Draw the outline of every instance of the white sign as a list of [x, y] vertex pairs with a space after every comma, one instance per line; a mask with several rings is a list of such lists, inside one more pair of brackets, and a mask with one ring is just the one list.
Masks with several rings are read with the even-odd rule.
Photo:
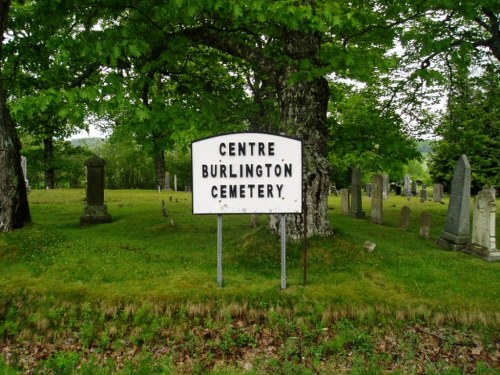
[[193, 206], [193, 214], [258, 213], [302, 213], [302, 141], [292, 138], [262, 133], [255, 133], [245, 132], [228, 134], [202, 139], [192, 143]]

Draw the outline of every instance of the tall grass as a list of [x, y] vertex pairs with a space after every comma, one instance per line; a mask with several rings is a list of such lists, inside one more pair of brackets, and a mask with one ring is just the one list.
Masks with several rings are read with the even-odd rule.
[[[249, 216], [225, 215], [223, 231], [224, 270], [225, 288], [218, 288], [216, 282], [216, 216], [192, 216], [190, 194], [181, 192], [136, 191], [106, 191], [106, 201], [113, 223], [83, 227], [79, 226], [79, 218], [83, 212], [85, 194], [83, 190], [34, 190], [29, 197], [34, 221], [32, 226], [15, 232], [0, 235], [0, 294], [6, 298], [17, 295], [49, 296], [56, 299], [74, 301], [82, 300], [122, 306], [131, 303], [140, 304], [146, 300], [168, 305], [230, 304], [234, 303], [256, 309], [273, 305], [281, 305], [298, 310], [319, 304], [332, 316], [355, 310], [409, 314], [426, 311], [468, 321], [477, 315], [478, 319], [499, 323], [500, 296], [500, 263], [489, 263], [469, 255], [441, 250], [435, 243], [444, 225], [447, 205], [392, 196], [384, 204], [384, 225], [340, 215], [340, 198], [330, 196], [331, 222], [337, 234], [331, 238], [314, 238], [308, 241], [308, 284], [303, 286], [303, 243], [288, 244], [288, 290], [280, 291], [280, 244], [266, 228], [267, 217], [259, 216], [258, 227], [251, 227]], [[431, 239], [423, 239], [418, 236], [420, 214], [424, 211], [432, 211], [433, 223]], [[404, 204], [411, 208], [410, 227], [406, 230], [399, 229], [399, 213]], [[366, 239], [378, 244], [374, 252], [368, 253], [361, 247]], [[168, 217], [162, 215], [162, 200], [166, 201]], [[369, 213], [370, 201], [364, 197], [364, 208]]]

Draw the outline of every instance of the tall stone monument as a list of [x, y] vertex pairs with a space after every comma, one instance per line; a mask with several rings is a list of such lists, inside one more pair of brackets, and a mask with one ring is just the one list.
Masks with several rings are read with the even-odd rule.
[[87, 204], [85, 208], [83, 216], [80, 219], [80, 224], [85, 225], [105, 223], [111, 222], [111, 216], [107, 212], [107, 207], [104, 203], [104, 172], [105, 162], [102, 158], [95, 156], [86, 161], [85, 165], [87, 169], [87, 181], [86, 196]]
[[495, 235], [496, 229], [496, 200], [489, 187], [484, 187], [482, 191], [477, 195], [475, 200], [473, 218], [472, 237], [471, 244], [464, 250], [467, 252], [481, 257], [487, 260], [500, 260], [500, 250], [496, 248], [496, 239]]
[[471, 179], [471, 167], [465, 153], [459, 159], [455, 168], [451, 186], [450, 197], [446, 222], [445, 229], [441, 234], [438, 242], [441, 247], [446, 249], [455, 251], [462, 250], [470, 243], [470, 201]]
[[362, 200], [361, 177], [361, 172], [359, 167], [354, 167], [352, 170], [352, 177], [351, 196], [350, 215], [357, 218], [361, 218], [365, 217], [365, 213], [362, 210]]
[[383, 177], [379, 174], [374, 174], [372, 180], [372, 189], [371, 214], [371, 218], [373, 223], [379, 224], [383, 224]]

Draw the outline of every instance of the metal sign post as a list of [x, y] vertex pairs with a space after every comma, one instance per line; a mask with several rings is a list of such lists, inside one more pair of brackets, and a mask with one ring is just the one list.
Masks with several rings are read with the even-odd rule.
[[218, 215], [217, 218], [217, 223], [218, 221], [217, 228], [217, 283], [219, 287], [223, 287], [223, 279], [222, 258], [222, 215]]
[[287, 285], [286, 268], [286, 218], [284, 214], [280, 215], [281, 237], [281, 288], [282, 290], [286, 289]]

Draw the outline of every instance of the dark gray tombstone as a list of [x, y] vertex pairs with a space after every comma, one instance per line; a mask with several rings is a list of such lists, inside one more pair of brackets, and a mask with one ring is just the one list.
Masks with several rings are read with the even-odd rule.
[[351, 196], [350, 215], [357, 218], [361, 218], [365, 217], [365, 213], [362, 210], [362, 200], [361, 177], [361, 172], [359, 167], [354, 167], [352, 170], [352, 177]]
[[371, 205], [371, 218], [373, 223], [379, 224], [383, 224], [383, 178], [381, 174], [377, 174], [372, 176], [371, 193], [372, 198]]
[[409, 225], [410, 213], [410, 208], [407, 206], [403, 206], [400, 212], [400, 228], [405, 230], [407, 229]]
[[419, 233], [420, 237], [427, 239], [430, 237], [430, 233], [432, 222], [432, 216], [430, 212], [424, 212], [421, 214], [420, 221], [420, 229]]
[[87, 181], [86, 196], [87, 204], [85, 208], [83, 216], [80, 219], [80, 224], [84, 225], [106, 223], [111, 222], [111, 216], [107, 212], [107, 207], [104, 203], [104, 173], [105, 161], [98, 156], [94, 156], [86, 161], [85, 165], [87, 168]]
[[451, 186], [450, 197], [446, 222], [445, 230], [442, 232], [438, 243], [444, 249], [457, 251], [465, 248], [470, 241], [470, 205], [471, 173], [471, 167], [465, 154], [459, 158], [455, 168]]
[[420, 192], [420, 202], [422, 203], [426, 202], [428, 198], [427, 191], [426, 189], [422, 189]]
[[397, 196], [401, 196], [402, 194], [402, 187], [400, 185], [396, 185], [395, 188], [395, 195]]
[[472, 235], [472, 243], [464, 250], [467, 252], [481, 257], [487, 260], [500, 260], [500, 250], [496, 248], [496, 200], [489, 187], [485, 186], [481, 192], [476, 196], [474, 204]]
[[412, 181], [411, 186], [411, 191], [412, 195], [416, 196], [418, 193], [418, 186], [416, 181]]

